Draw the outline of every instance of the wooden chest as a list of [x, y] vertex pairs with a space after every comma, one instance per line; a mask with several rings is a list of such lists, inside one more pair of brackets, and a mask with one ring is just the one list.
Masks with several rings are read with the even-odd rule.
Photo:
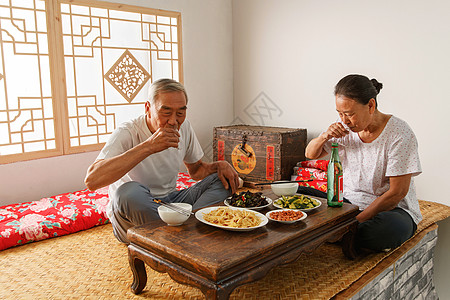
[[300, 129], [276, 127], [241, 125], [214, 127], [213, 157], [214, 161], [225, 160], [229, 162], [235, 169], [243, 180], [247, 182], [260, 182], [276, 180], [290, 180], [294, 167], [296, 163], [305, 159], [305, 152], [307, 133], [307, 129]]

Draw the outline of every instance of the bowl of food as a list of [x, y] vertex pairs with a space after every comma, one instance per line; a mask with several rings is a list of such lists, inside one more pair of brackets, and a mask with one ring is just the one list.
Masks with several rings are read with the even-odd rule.
[[192, 205], [188, 203], [172, 203], [169, 205], [173, 205], [184, 210], [185, 211], [189, 212], [189, 214], [184, 214], [180, 212], [174, 210], [168, 207], [162, 205], [158, 207], [158, 213], [161, 219], [170, 226], [178, 226], [182, 224], [189, 218], [190, 214], [192, 211]]
[[274, 201], [273, 205], [278, 208], [293, 209], [298, 209], [304, 212], [312, 210], [317, 208], [321, 206], [321, 201], [317, 199], [304, 195], [300, 194], [296, 194], [291, 196], [282, 196]]
[[225, 199], [224, 203], [226, 206], [233, 207], [251, 209], [255, 210], [259, 210], [268, 206], [272, 203], [272, 199], [267, 197], [263, 196], [261, 192], [254, 193], [250, 191], [244, 191], [239, 193], [235, 193], [231, 196]]
[[298, 188], [298, 183], [294, 182], [290, 182], [286, 181], [287, 182], [280, 181], [278, 181], [271, 184], [271, 188], [274, 194], [278, 196], [291, 196], [295, 194], [297, 192]]
[[304, 219], [307, 217], [307, 214], [299, 210], [283, 209], [279, 209], [277, 210], [273, 210], [266, 213], [266, 217], [271, 220], [273, 221], [290, 224]]

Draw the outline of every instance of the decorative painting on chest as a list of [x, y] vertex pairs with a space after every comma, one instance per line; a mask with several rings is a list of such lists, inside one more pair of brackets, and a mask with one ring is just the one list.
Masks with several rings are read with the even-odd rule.
[[253, 149], [250, 145], [238, 144], [234, 148], [231, 154], [232, 165], [238, 173], [248, 174], [253, 171], [256, 165], [256, 155]]

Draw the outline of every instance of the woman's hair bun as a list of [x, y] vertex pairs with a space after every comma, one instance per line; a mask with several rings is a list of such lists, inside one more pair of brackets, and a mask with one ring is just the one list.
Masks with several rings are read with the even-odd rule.
[[383, 87], [383, 84], [379, 82], [375, 79], [371, 79], [371, 81], [377, 91], [377, 95]]

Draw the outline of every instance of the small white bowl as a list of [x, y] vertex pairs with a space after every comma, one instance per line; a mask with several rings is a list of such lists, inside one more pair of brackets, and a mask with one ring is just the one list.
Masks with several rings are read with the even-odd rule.
[[[184, 223], [189, 217], [189, 216], [178, 212], [166, 207], [162, 205], [158, 207], [158, 213], [161, 219], [170, 226], [178, 226]], [[192, 211], [192, 205], [188, 203], [172, 203], [172, 204], [190, 212]]]
[[295, 194], [297, 192], [298, 188], [298, 183], [294, 182], [287, 182], [285, 183], [271, 184], [271, 188], [274, 194], [275, 194], [278, 196], [291, 196]]

